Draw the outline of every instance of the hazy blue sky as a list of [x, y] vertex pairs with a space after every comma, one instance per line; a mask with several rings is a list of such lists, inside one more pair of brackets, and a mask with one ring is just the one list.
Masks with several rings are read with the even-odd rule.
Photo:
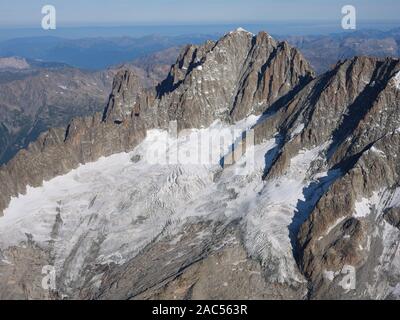
[[274, 0], [144, 0], [49, 0], [45, 1], [35, 0], [0, 0], [0, 26], [31, 26], [40, 25], [41, 17], [41, 7], [46, 4], [53, 4], [57, 10], [58, 26], [75, 25], [124, 25], [153, 24], [212, 23], [242, 22], [260, 22], [281, 20], [309, 20], [313, 19], [334, 20], [341, 18], [341, 6], [348, 4], [354, 5], [358, 11], [358, 20], [399, 20], [400, 0]]

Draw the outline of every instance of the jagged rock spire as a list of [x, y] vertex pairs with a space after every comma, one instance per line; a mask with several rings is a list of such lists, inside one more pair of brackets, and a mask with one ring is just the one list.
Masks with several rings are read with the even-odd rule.
[[143, 93], [143, 89], [140, 80], [132, 70], [120, 70], [114, 77], [113, 85], [108, 104], [105, 109], [103, 117], [103, 121], [117, 123], [121, 123], [133, 113], [138, 113], [138, 96]]

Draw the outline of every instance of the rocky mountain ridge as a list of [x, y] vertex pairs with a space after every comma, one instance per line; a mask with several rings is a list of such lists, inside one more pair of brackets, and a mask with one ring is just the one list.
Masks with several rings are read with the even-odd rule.
[[60, 63], [49, 63], [24, 59], [16, 57], [0, 58], [0, 94], [2, 98], [0, 105], [0, 164], [4, 164], [14, 156], [19, 150], [27, 147], [29, 143], [35, 141], [41, 133], [53, 128], [66, 126], [73, 118], [91, 115], [97, 112], [102, 112], [107, 104], [109, 94], [111, 90], [114, 76], [121, 69], [128, 69], [133, 71], [140, 83], [140, 87], [149, 88], [156, 86], [168, 74], [170, 66], [174, 63], [178, 53], [178, 48], [173, 47], [150, 55], [123, 65], [114, 66], [106, 70], [95, 72], [77, 69]]

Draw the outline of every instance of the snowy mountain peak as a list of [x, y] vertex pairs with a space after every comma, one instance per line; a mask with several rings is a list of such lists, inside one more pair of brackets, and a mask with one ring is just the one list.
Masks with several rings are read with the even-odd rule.
[[241, 27], [240, 27], [236, 29], [236, 32], [241, 32], [252, 33], [250, 32], [245, 29]]
[[227, 33], [228, 35], [237, 34], [243, 33], [246, 34], [253, 36], [254, 36], [256, 35], [252, 33], [245, 29], [241, 27], [239, 27], [235, 30], [231, 31]]

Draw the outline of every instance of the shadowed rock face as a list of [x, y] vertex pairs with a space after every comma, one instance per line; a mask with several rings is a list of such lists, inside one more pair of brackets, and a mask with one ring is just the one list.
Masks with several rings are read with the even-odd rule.
[[[63, 289], [69, 292], [69, 297], [91, 299], [147, 299], [228, 298], [291, 299], [396, 298], [400, 278], [399, 263], [400, 259], [398, 222], [400, 165], [397, 159], [400, 154], [400, 62], [396, 59], [378, 59], [363, 57], [338, 62], [333, 69], [317, 78], [299, 52], [285, 43], [278, 43], [264, 32], [255, 36], [240, 29], [226, 35], [218, 41], [185, 48], [163, 82], [154, 89], [142, 89], [133, 71], [121, 71], [116, 75], [109, 101], [104, 113], [72, 121], [67, 129], [53, 129], [43, 135], [0, 170], [0, 209], [6, 209], [12, 196], [25, 193], [27, 185], [37, 186], [82, 164], [95, 161], [101, 157], [132, 149], [145, 139], [147, 130], [152, 128], [167, 129], [170, 120], [177, 120], [179, 129], [207, 127], [216, 120], [232, 123], [254, 114], [264, 113], [254, 126], [256, 144], [260, 147], [274, 141], [263, 157], [264, 168], [259, 177], [261, 188], [251, 188], [252, 204], [246, 204], [239, 190], [251, 182], [254, 176], [237, 183], [224, 199], [247, 214], [229, 222], [203, 220], [185, 224], [174, 238], [165, 230], [133, 257], [119, 264], [103, 265], [88, 262], [88, 268], [84, 268], [83, 279]], [[221, 190], [217, 187], [207, 198], [207, 210], [222, 211], [215, 197]], [[31, 259], [51, 260], [51, 253], [32, 247], [28, 255]], [[355, 272], [357, 285], [353, 288], [342, 278], [350, 273]], [[94, 261], [103, 237], [90, 251], [87, 261]], [[5, 267], [6, 273], [18, 278], [21, 271]], [[182, 173], [174, 173], [167, 180], [177, 184]], [[61, 272], [60, 285], [65, 285], [68, 276]], [[18, 251], [15, 257], [22, 260], [27, 253]], [[74, 258], [72, 254], [65, 263], [66, 269]], [[13, 293], [8, 286], [4, 289], [10, 297]], [[62, 298], [57, 291], [51, 298]], [[140, 157], [133, 157], [132, 162], [140, 162]], [[167, 221], [166, 228], [177, 221]], [[97, 201], [95, 196], [89, 207]]]

